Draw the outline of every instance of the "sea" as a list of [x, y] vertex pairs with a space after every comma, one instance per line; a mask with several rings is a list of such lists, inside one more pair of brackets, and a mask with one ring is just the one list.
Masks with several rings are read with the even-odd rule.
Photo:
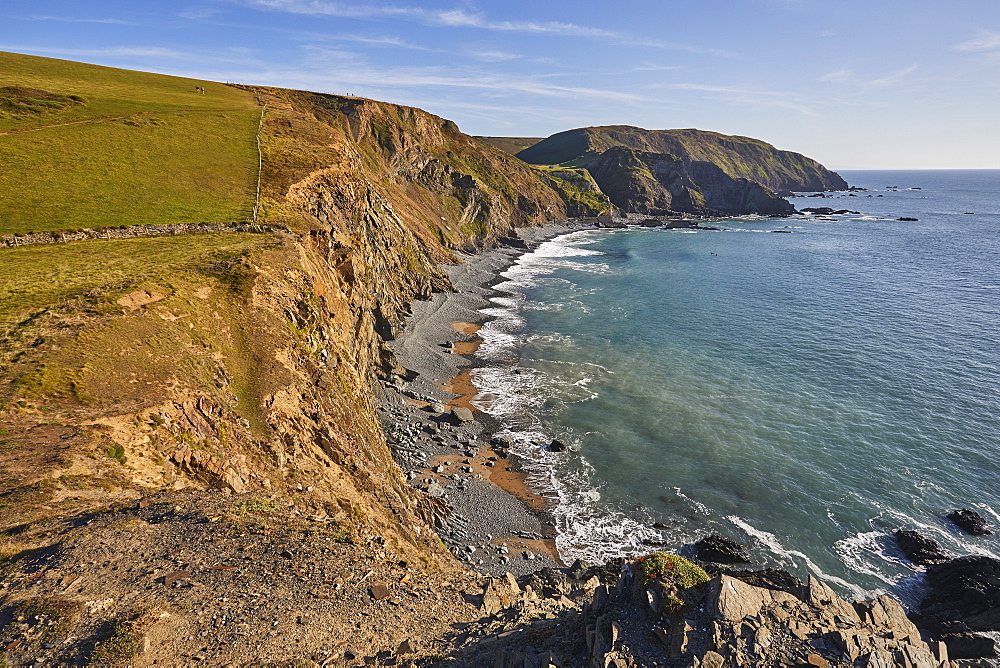
[[[786, 569], [799, 577], [818, 576], [846, 595], [863, 598], [889, 592], [911, 604], [920, 597], [923, 569], [903, 559], [890, 532], [910, 528], [938, 541], [949, 554], [1000, 556], [1000, 538], [965, 536], [943, 516], [958, 508], [972, 507], [1000, 533], [1000, 170], [841, 171], [850, 185], [869, 190], [791, 199], [797, 207], [830, 207], [859, 213], [703, 221], [719, 231], [633, 228], [574, 232], [541, 245], [506, 271], [488, 310], [473, 379], [479, 391], [476, 405], [499, 420], [529, 474], [529, 485], [549, 499], [557, 525], [557, 546], [564, 561], [603, 562], [621, 555], [685, 549], [701, 537], [718, 533], [746, 546], [755, 565]], [[568, 447], [561, 453], [548, 446], [554, 439]]]

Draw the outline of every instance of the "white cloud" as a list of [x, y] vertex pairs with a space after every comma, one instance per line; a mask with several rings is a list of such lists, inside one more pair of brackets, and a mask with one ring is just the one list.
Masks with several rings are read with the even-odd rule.
[[376, 47], [385, 47], [427, 51], [432, 50], [428, 48], [413, 44], [396, 37], [385, 36], [381, 37], [374, 37], [352, 34], [338, 34], [330, 37], [333, 41], [339, 41], [354, 42]]
[[733, 56], [731, 52], [715, 48], [673, 43], [660, 40], [637, 38], [619, 32], [558, 21], [548, 22], [491, 20], [481, 13], [473, 13], [460, 9], [442, 10], [408, 6], [357, 4], [351, 4], [326, 0], [231, 0], [253, 8], [307, 15], [365, 19], [370, 19], [386, 17], [407, 19], [431, 26], [466, 28], [472, 28], [493, 31], [595, 38], [604, 39], [631, 46], [678, 50], [717, 56]]
[[665, 87], [677, 90], [685, 90], [718, 94], [719, 99], [748, 106], [789, 109], [808, 116], [817, 116], [818, 114], [796, 100], [793, 94], [784, 92], [748, 89], [733, 87], [689, 83], [667, 84]]
[[159, 47], [134, 47], [124, 46], [88, 49], [40, 47], [8, 45], [0, 45], [0, 50], [22, 53], [39, 54], [53, 56], [70, 56], [88, 58], [153, 58], [159, 60], [164, 59], [235, 64], [245, 64], [251, 60], [246, 49], [231, 49], [226, 53], [207, 53], [181, 51]]
[[669, 66], [653, 64], [644, 64], [642, 65], [638, 65], [632, 68], [632, 70], [637, 72], [644, 71], [652, 72], [659, 71], [670, 71], [683, 69], [683, 66]]
[[912, 65], [888, 76], [881, 78], [869, 81], [864, 85], [866, 89], [871, 89], [884, 88], [894, 86], [900, 83], [907, 78], [909, 74], [913, 73], [917, 69], [917, 65]]
[[992, 51], [996, 51], [1000, 50], [1000, 32], [984, 30], [979, 37], [972, 39], [954, 46], [954, 50], [977, 52]]
[[519, 59], [522, 57], [520, 55], [499, 51], [487, 51], [483, 52], [473, 52], [469, 54], [472, 57], [487, 62], [501, 62]]
[[219, 8], [205, 7], [196, 7], [179, 12], [176, 16], [192, 20], [203, 20], [213, 18], [222, 13]]
[[840, 69], [830, 72], [820, 78], [820, 81], [839, 82], [847, 81], [851, 78], [852, 72], [849, 68], [841, 68]]
[[35, 21], [50, 21], [72, 23], [111, 24], [109, 25], [133, 25], [135, 24], [123, 20], [111, 18], [80, 18], [64, 17], [44, 15], [34, 15], [32, 16], [17, 17], [22, 20]]

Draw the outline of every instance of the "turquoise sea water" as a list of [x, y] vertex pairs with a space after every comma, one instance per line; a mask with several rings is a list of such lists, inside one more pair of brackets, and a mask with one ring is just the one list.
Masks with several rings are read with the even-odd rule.
[[[650, 540], [676, 548], [711, 532], [729, 536], [746, 545], [759, 563], [820, 575], [854, 596], [889, 590], [912, 601], [920, 570], [899, 556], [888, 532], [898, 527], [919, 529], [956, 554], [1000, 554], [998, 537], [964, 537], [941, 516], [952, 509], [971, 506], [1000, 528], [1000, 171], [856, 172], [842, 173], [849, 183], [877, 191], [793, 201], [797, 207], [825, 206], [862, 212], [829, 220], [811, 218], [723, 220], [720, 233], [637, 229], [578, 232], [545, 244], [507, 271], [479, 352], [484, 367], [474, 370], [481, 407], [502, 420], [532, 472], [532, 483], [554, 501], [562, 556], [600, 560], [625, 552], [648, 552]], [[555, 437], [571, 446], [567, 453], [547, 453], [540, 445]]]

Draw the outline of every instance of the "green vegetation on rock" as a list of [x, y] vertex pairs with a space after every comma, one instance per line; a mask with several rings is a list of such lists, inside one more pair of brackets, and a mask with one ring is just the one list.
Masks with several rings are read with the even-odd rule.
[[709, 581], [710, 577], [702, 568], [681, 556], [664, 552], [658, 552], [639, 559], [639, 566], [643, 576], [646, 588], [656, 592], [659, 599], [661, 612], [669, 616], [680, 614], [698, 599], [698, 594], [695, 588], [699, 585]]

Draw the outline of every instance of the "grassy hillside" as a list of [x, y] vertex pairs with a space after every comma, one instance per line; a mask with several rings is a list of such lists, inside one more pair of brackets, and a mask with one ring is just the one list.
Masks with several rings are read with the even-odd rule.
[[513, 155], [534, 145], [543, 140], [543, 138], [537, 137], [503, 137], [475, 136], [475, 138]]
[[[109, 68], [66, 61], [0, 52], [0, 165], [0, 234], [137, 224], [212, 222], [247, 219], [252, 209], [257, 175], [256, 131], [261, 111], [253, 94], [216, 83]], [[205, 93], [196, 92], [196, 86], [205, 87]]]

